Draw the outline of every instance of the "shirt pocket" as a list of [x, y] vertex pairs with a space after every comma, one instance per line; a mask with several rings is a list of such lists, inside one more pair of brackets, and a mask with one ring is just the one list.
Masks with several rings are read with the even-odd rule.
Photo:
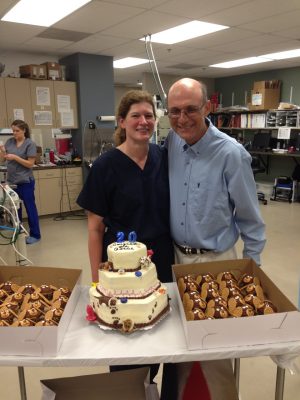
[[190, 188], [189, 193], [189, 200], [190, 210], [192, 215], [197, 221], [201, 221], [207, 223], [217, 223], [218, 219], [224, 217], [228, 212], [228, 194], [226, 188], [224, 188], [222, 184], [217, 184], [209, 180], [203, 180], [198, 182]]

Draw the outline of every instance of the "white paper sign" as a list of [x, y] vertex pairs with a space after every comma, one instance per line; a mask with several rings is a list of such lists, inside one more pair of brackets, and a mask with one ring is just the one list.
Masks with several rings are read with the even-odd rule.
[[254, 93], [256, 94], [252, 94], [252, 105], [262, 105], [262, 94], [260, 93]]
[[50, 106], [50, 91], [48, 87], [36, 87], [36, 104], [40, 106]]
[[70, 96], [66, 95], [57, 95], [57, 102], [58, 110], [59, 112], [68, 111], [70, 110]]
[[35, 125], [52, 125], [52, 112], [50, 111], [34, 111], [34, 121]]
[[280, 139], [290, 139], [291, 128], [281, 127], [278, 130], [278, 134], [277, 138]]
[[74, 117], [73, 110], [68, 110], [70, 111], [65, 111], [60, 113], [61, 117], [61, 126], [66, 127], [70, 127], [74, 126]]
[[24, 115], [24, 110], [22, 109], [13, 109], [13, 113], [15, 121], [17, 119], [25, 121], [23, 120], [25, 120]]

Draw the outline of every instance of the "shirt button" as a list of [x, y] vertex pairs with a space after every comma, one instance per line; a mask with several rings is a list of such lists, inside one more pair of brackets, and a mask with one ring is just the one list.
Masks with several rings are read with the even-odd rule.
[[184, 183], [184, 186], [187, 186], [187, 183]]
[[182, 204], [184, 207], [186, 203], [184, 202]]
[[181, 226], [185, 225], [183, 224], [185, 223], [181, 222]]

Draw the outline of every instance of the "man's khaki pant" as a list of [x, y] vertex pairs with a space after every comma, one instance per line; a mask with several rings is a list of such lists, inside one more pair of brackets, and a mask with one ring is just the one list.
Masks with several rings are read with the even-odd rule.
[[[214, 360], [212, 361], [202, 361], [200, 363], [210, 394], [212, 400], [239, 400], [238, 393], [237, 393], [231, 360]], [[237, 255], [235, 247], [232, 248], [222, 253], [207, 252], [203, 254], [189, 255], [184, 254], [174, 245], [175, 253], [175, 262], [178, 264], [191, 264], [204, 262], [217, 261], [236, 259]], [[192, 368], [193, 362], [189, 362], [187, 363], [181, 363], [177, 364], [178, 390], [178, 395], [177, 400], [181, 400], [183, 395], [184, 389]], [[199, 386], [199, 399], [201, 399], [201, 389]], [[189, 399], [192, 400], [199, 400], [197, 399]]]

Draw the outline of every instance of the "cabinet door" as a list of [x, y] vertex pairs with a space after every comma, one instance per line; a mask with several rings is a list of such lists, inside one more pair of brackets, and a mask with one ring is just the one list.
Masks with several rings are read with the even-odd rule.
[[53, 81], [55, 101], [56, 122], [56, 126], [62, 128], [78, 128], [77, 102], [76, 84], [75, 82], [61, 81]]
[[55, 112], [54, 97], [53, 82], [46, 80], [30, 80], [31, 103], [33, 115], [33, 127], [40, 128], [47, 127], [49, 128], [56, 127], [56, 117]]
[[30, 85], [30, 79], [11, 78], [5, 77], [4, 80], [7, 112], [8, 122], [9, 127], [15, 119], [22, 119], [26, 121], [30, 127], [33, 127], [32, 112], [31, 104]]
[[41, 215], [54, 214], [60, 212], [60, 207], [62, 196], [62, 189], [61, 185], [62, 179], [62, 169], [47, 169], [45, 170], [39, 170], [39, 189], [40, 211]]
[[40, 204], [40, 209], [41, 215], [43, 215], [59, 213], [60, 209], [60, 204], [62, 196], [61, 189], [61, 178], [51, 178], [49, 179], [40, 179], [39, 182]]
[[6, 100], [5, 89], [4, 80], [5, 79], [0, 77], [0, 128], [4, 128], [9, 126], [8, 123], [7, 119]]

